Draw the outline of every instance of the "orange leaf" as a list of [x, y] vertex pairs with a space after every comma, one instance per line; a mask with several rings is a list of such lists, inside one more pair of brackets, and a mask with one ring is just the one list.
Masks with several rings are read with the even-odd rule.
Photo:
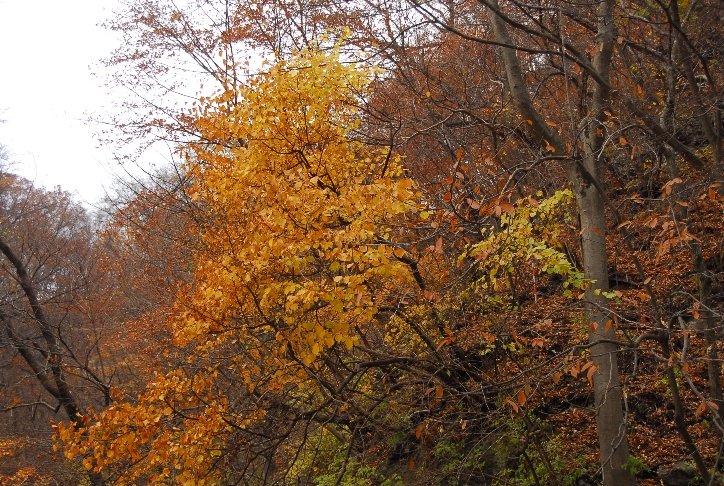
[[587, 378], [590, 384], [593, 385], [592, 381], [592, 377], [598, 368], [598, 366], [594, 365], [590, 367], [587, 374]]
[[643, 292], [639, 292], [635, 295], [643, 302], [645, 302], [649, 300], [650, 298], [650, 296], [646, 293]]
[[[502, 211], [504, 211], [510, 214], [511, 214], [515, 211], [515, 207], [512, 204], [508, 203], [500, 203], [498, 207]], [[496, 209], [496, 214], [497, 212], [497, 208]]]
[[459, 161], [462, 159], [463, 152], [463, 148], [461, 146], [457, 151], [456, 156], [456, 160]]
[[696, 417], [698, 418], [704, 415], [709, 411], [707, 407], [705, 402], [701, 402], [696, 411]]
[[527, 398], [524, 392], [524, 390], [520, 390], [517, 395], [517, 399], [518, 403], [522, 406], [524, 406], [527, 400]]

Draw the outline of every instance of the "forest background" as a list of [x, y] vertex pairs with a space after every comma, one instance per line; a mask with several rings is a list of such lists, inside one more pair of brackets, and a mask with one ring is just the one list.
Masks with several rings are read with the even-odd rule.
[[[722, 276], [724, 270], [722, 112], [724, 105], [722, 3], [713, 1], [527, 2], [494, 0], [322, 2], [128, 0], [107, 24], [123, 42], [104, 62], [115, 70], [110, 82], [132, 90], [99, 137], [129, 164], [159, 141], [174, 147], [175, 163], [122, 183], [97, 214], [91, 214], [61, 190], [45, 190], [4, 169], [0, 189], [2, 435], [0, 463], [3, 484], [385, 484], [719, 484], [722, 479]], [[204, 78], [202, 87], [185, 85], [184, 69]]]

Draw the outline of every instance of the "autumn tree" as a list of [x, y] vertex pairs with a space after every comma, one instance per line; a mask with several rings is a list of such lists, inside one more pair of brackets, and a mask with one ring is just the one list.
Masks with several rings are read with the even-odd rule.
[[[48, 436], [47, 423], [60, 409], [69, 422], [83, 426], [83, 412], [93, 404], [101, 408], [111, 402], [110, 389], [115, 363], [105, 353], [104, 346], [110, 332], [108, 322], [113, 308], [104, 306], [101, 296], [107, 289], [108, 282], [103, 280], [97, 266], [98, 255], [90, 216], [62, 190], [48, 191], [35, 188], [31, 182], [4, 172], [1, 181], [1, 225], [0, 249], [2, 253], [3, 289], [0, 313], [3, 329], [2, 341], [4, 369], [3, 417], [9, 429], [20, 436], [32, 431], [34, 439], [42, 431]], [[101, 480], [92, 474], [93, 482]]]

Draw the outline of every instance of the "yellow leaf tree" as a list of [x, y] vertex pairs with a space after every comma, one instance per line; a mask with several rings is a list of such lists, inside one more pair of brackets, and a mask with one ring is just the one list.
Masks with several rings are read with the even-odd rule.
[[217, 96], [201, 100], [188, 114], [202, 138], [182, 147], [196, 208], [194, 231], [201, 235], [202, 249], [195, 257], [191, 293], [179, 297], [171, 324], [176, 344], [185, 350], [184, 367], [156, 376], [143, 395], [134, 400], [122, 401], [97, 414], [84, 432], [59, 426], [67, 457], [82, 455], [84, 466], [124, 483], [147, 478], [155, 484], [210, 484], [221, 481], [236, 467], [249, 478], [273, 468], [279, 442], [253, 446], [246, 432], [263, 435], [270, 414], [313, 414], [332, 399], [324, 379], [316, 374], [325, 355], [336, 349], [344, 352], [359, 344], [359, 329], [376, 325], [373, 319], [386, 295], [414, 282], [404, 246], [394, 243], [393, 231], [418, 213], [416, 185], [404, 175], [400, 160], [386, 148], [371, 147], [353, 138], [362, 118], [357, 107], [364, 101], [376, 73], [373, 67], [343, 60], [338, 49], [327, 52], [306, 50], [242, 84], [231, 85]]

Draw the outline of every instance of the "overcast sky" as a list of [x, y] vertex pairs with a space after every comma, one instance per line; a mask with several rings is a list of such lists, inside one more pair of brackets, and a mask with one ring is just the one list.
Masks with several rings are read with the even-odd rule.
[[0, 141], [11, 153], [15, 171], [49, 188], [56, 186], [77, 193], [80, 199], [91, 203], [100, 197], [112, 179], [111, 173], [118, 170], [108, 149], [99, 146], [93, 135], [95, 128], [85, 124], [86, 113], [101, 113], [109, 107], [112, 94], [100, 86], [102, 79], [94, 77], [90, 72], [99, 70], [98, 61], [112, 51], [116, 45], [115, 36], [96, 25], [109, 17], [116, 4], [116, 0], [0, 0], [0, 121]]

